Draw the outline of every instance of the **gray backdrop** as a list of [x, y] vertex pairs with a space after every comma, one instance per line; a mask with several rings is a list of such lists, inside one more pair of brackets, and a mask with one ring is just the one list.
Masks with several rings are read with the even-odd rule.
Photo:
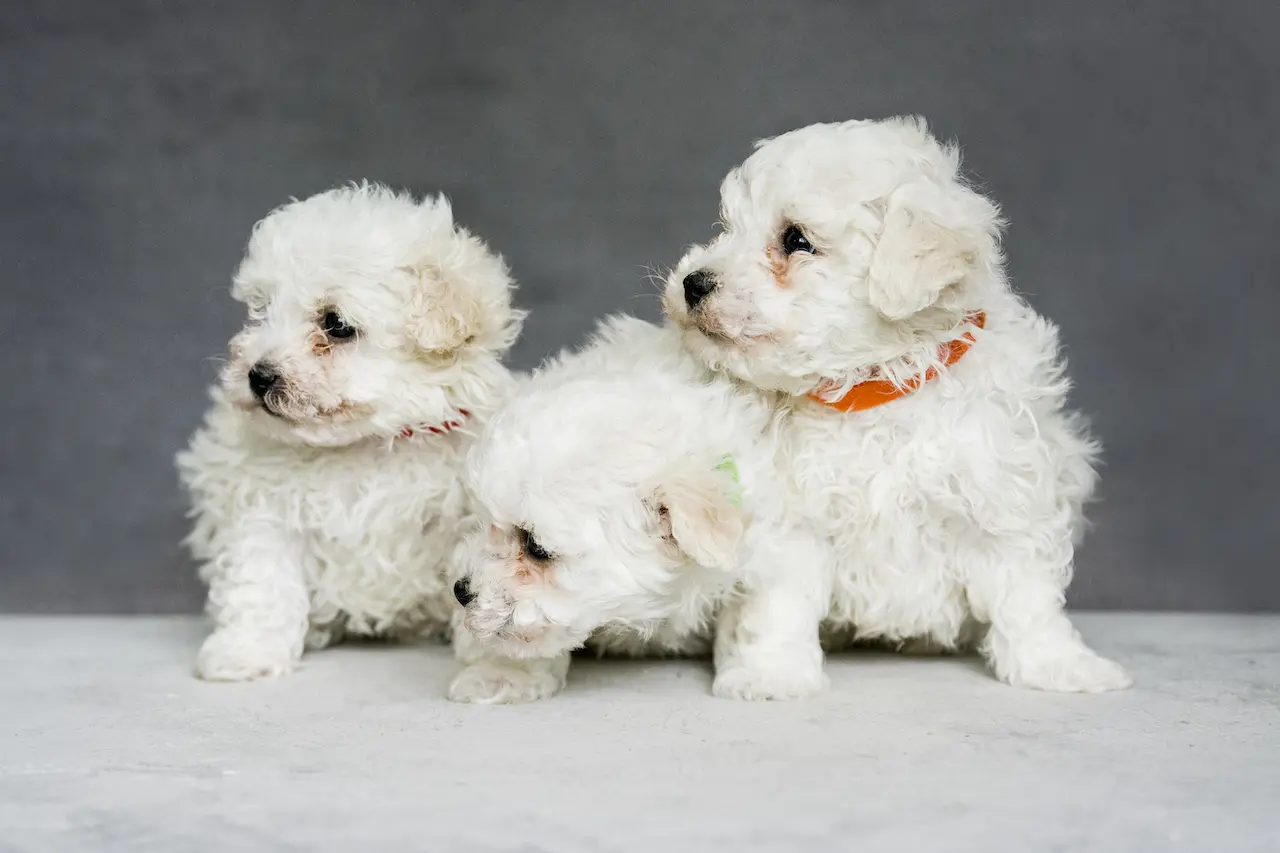
[[185, 519], [170, 459], [199, 420], [216, 356], [240, 319], [225, 287], [252, 223], [275, 204], [361, 176], [453, 196], [458, 217], [504, 252], [520, 281], [519, 301], [533, 312], [513, 361], [522, 368], [583, 336], [597, 317], [620, 309], [658, 316], [645, 268], [675, 262], [684, 245], [711, 234], [719, 180], [756, 138], [815, 121], [918, 112], [965, 145], [967, 164], [1008, 211], [1010, 268], [1019, 287], [1064, 329], [1081, 407], [1093, 417], [1107, 447], [1103, 493], [1072, 593], [1077, 606], [1248, 610], [1280, 607], [1276, 428], [1279, 296], [1280, 100], [1280, 3], [1160, 1], [1132, 2], [666, 2], [483, 3], [22, 1], [0, 7], [0, 242], [4, 295], [0, 609], [42, 611], [180, 611], [198, 608], [201, 595], [179, 543]]

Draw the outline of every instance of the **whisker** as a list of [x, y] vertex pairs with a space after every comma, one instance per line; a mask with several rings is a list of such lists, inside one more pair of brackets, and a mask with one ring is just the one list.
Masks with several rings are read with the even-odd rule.
[[665, 288], [666, 280], [670, 274], [670, 270], [658, 265], [647, 264], [642, 266], [644, 280], [661, 290]]

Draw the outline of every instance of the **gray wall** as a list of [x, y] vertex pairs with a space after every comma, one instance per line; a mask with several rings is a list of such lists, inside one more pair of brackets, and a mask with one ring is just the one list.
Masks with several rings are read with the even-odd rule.
[[658, 316], [645, 268], [674, 262], [684, 245], [711, 234], [718, 181], [757, 138], [814, 121], [918, 112], [965, 145], [968, 165], [1008, 211], [1011, 272], [1024, 293], [1063, 327], [1082, 406], [1108, 445], [1103, 494], [1072, 593], [1077, 606], [1207, 609], [1280, 608], [1280, 457], [1274, 444], [1280, 308], [1280, 115], [1279, 6], [1272, 2], [870, 2], [426, 3], [338, 2], [22, 2], [0, 7], [0, 258], [4, 292], [0, 525], [0, 610], [174, 612], [197, 608], [201, 594], [178, 544], [185, 522], [170, 459], [199, 420], [215, 357], [240, 319], [225, 287], [252, 222], [279, 202], [361, 176], [453, 196], [458, 217], [505, 253], [521, 283], [519, 301], [534, 312], [513, 358], [522, 367], [583, 336], [597, 316], [620, 309]]

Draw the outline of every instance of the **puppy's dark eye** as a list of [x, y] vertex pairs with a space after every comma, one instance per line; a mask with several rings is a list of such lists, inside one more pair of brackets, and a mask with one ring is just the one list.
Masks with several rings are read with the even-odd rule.
[[795, 225], [790, 225], [784, 230], [781, 240], [781, 246], [784, 254], [788, 256], [797, 252], [814, 253], [814, 248], [801, 229]]
[[354, 327], [348, 324], [335, 311], [329, 310], [322, 317], [321, 326], [328, 337], [332, 340], [338, 341], [350, 339], [356, 335], [357, 331]]
[[542, 547], [528, 530], [521, 529], [520, 534], [521, 544], [522, 548], [527, 555], [533, 559], [540, 562], [552, 560], [553, 555]]

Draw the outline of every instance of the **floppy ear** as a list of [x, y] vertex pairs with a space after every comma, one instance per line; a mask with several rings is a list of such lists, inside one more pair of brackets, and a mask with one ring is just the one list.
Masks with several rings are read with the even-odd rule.
[[411, 336], [421, 350], [447, 353], [477, 341], [487, 346], [505, 350], [518, 334], [523, 314], [510, 306], [512, 283], [503, 259], [465, 229], [453, 225], [448, 202], [442, 198], [423, 202], [424, 213], [430, 223], [418, 249], [419, 257], [409, 270], [416, 279], [408, 311]]
[[455, 350], [483, 335], [487, 329], [487, 317], [478, 293], [431, 261], [424, 261], [413, 269], [418, 278], [410, 310], [413, 338], [420, 349], [441, 352]]
[[888, 320], [902, 320], [934, 304], [950, 289], [960, 287], [996, 250], [1000, 222], [998, 210], [992, 203], [952, 178], [941, 182], [923, 180], [897, 188], [887, 197], [883, 229], [873, 254], [869, 272], [869, 299], [872, 306]]
[[735, 565], [737, 549], [745, 528], [745, 514], [740, 505], [738, 486], [731, 474], [725, 468], [709, 466], [701, 470], [683, 470], [669, 476], [657, 490], [654, 499], [664, 531], [684, 554], [700, 566], [729, 569]]

